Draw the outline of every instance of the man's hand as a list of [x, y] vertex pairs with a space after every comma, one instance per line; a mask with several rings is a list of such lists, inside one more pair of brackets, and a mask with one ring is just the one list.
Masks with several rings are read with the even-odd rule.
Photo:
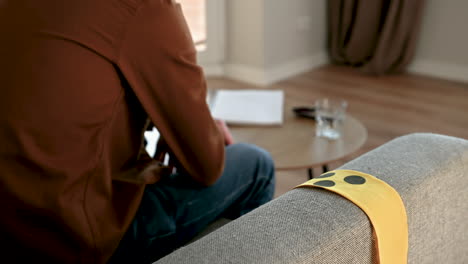
[[219, 129], [222, 133], [224, 138], [225, 144], [226, 145], [230, 145], [234, 143], [233, 137], [232, 136], [229, 130], [229, 129], [224, 121], [222, 120], [215, 119], [215, 121]]

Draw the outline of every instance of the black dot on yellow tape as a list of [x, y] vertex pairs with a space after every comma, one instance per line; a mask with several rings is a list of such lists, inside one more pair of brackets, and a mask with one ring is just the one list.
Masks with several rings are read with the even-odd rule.
[[335, 175], [336, 174], [332, 172], [330, 173], [326, 173], [319, 176], [316, 178], [325, 178], [330, 177]]
[[360, 176], [352, 175], [353, 176], [348, 176], [344, 178], [344, 181], [350, 184], [357, 185], [364, 184], [366, 182], [365, 178]]
[[330, 187], [335, 186], [335, 183], [333, 181], [327, 180], [323, 180], [321, 181], [320, 181], [313, 183], [314, 185], [319, 186], [326, 187]]

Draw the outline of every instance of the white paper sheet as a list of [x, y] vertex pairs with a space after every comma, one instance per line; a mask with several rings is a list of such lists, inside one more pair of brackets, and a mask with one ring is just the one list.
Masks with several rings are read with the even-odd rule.
[[284, 94], [282, 90], [218, 90], [215, 96], [212, 110], [212, 114], [214, 118], [222, 119], [229, 124], [265, 125], [281, 125], [283, 121], [283, 112]]
[[156, 146], [159, 139], [160, 135], [159, 131], [154, 127], [153, 127], [152, 131], [146, 131], [144, 132], [144, 136], [147, 142], [146, 148], [145, 148], [148, 153], [151, 156], [149, 157], [154, 157], [156, 150]]

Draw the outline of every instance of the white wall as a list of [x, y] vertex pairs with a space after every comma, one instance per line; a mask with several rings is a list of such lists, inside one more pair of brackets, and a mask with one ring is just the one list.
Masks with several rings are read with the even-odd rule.
[[[223, 65], [224, 74], [228, 77], [259, 85], [267, 85], [279, 80], [285, 79], [328, 62], [326, 51], [326, 0], [226, 0], [226, 53]], [[427, 0], [422, 23], [420, 36], [413, 61], [408, 69], [412, 72], [449, 79], [468, 82], [468, 0]]]
[[246, 65], [252, 67], [263, 67], [264, 63], [264, 0], [228, 0], [226, 4], [227, 14], [227, 26], [226, 35], [227, 43], [226, 62], [237, 65]]
[[324, 52], [326, 47], [326, 10], [325, 1], [295, 0], [291, 1], [277, 0], [267, 0], [265, 3], [265, 40], [266, 44], [265, 49], [266, 56], [265, 57], [267, 67], [273, 67], [287, 63], [295, 60]]
[[321, 65], [327, 62], [326, 49], [326, 0], [235, 0], [228, 0], [226, 5], [227, 13], [227, 45], [225, 67], [225, 76], [259, 85], [267, 85], [311, 69], [316, 66]]
[[464, 0], [427, 0], [424, 12], [420, 38], [416, 50], [416, 54], [412, 64], [410, 66], [410, 71], [423, 74], [449, 79], [468, 82], [468, 1]]

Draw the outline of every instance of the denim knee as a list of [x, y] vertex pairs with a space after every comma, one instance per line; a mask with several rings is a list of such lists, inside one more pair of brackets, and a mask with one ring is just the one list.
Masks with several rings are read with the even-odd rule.
[[230, 146], [229, 147], [233, 149], [237, 154], [239, 156], [243, 158], [245, 158], [249, 160], [256, 161], [260, 165], [265, 168], [274, 169], [274, 162], [269, 152], [264, 149], [252, 144], [244, 143], [237, 143]]
[[252, 175], [258, 180], [264, 180], [269, 183], [274, 184], [274, 173], [275, 171], [274, 162], [269, 152], [255, 145], [244, 143], [238, 143], [228, 146], [234, 154], [233, 157], [237, 158], [238, 166], [251, 166], [255, 168], [255, 174], [257, 175]]

